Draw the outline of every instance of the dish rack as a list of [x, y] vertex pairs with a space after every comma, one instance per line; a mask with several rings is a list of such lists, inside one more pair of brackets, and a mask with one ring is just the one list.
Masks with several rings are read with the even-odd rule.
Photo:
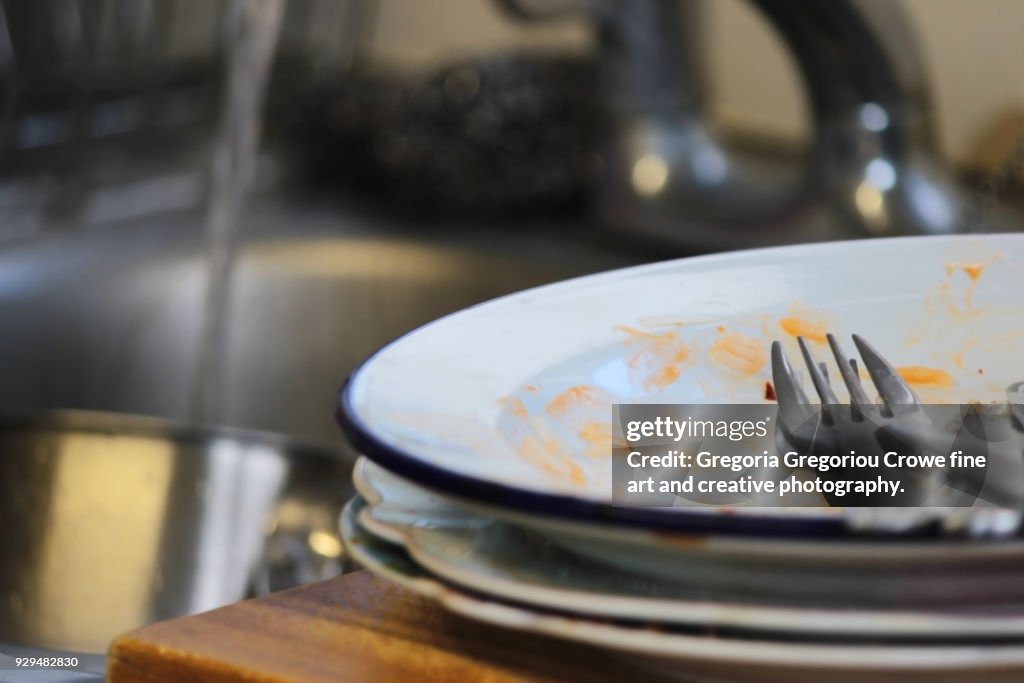
[[[90, 225], [201, 206], [209, 160], [209, 144], [217, 126], [229, 38], [224, 28], [233, 0], [5, 0], [0, 3], [0, 242], [33, 235], [56, 226]], [[343, 70], [352, 59], [365, 2], [358, 0], [291, 0], [287, 5], [275, 64], [301, 64], [304, 74]]]

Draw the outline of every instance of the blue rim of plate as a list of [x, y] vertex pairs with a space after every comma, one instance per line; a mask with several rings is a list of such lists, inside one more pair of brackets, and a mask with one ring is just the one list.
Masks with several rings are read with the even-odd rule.
[[[339, 394], [336, 418], [343, 434], [362, 455], [391, 472], [434, 491], [493, 507], [510, 509], [516, 512], [555, 518], [566, 521], [618, 528], [691, 535], [716, 535], [800, 539], [841, 539], [845, 541], [888, 541], [895, 542], [937, 540], [948, 542], [958, 539], [942, 532], [941, 524], [937, 522], [899, 533], [867, 532], [851, 529], [841, 517], [819, 518], [798, 518], [751, 514], [709, 514], [705, 512], [687, 512], [678, 508], [666, 509], [617, 506], [566, 495], [533, 492], [454, 472], [418, 458], [413, 454], [386, 443], [374, 435], [373, 429], [358, 416], [352, 403], [351, 390], [354, 378], [374, 360], [375, 354], [360, 365], [347, 379]], [[975, 538], [963, 542], [978, 542]]]

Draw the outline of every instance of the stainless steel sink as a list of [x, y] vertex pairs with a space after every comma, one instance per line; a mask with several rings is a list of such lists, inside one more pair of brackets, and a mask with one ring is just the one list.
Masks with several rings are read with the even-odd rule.
[[[633, 262], [628, 256], [584, 246], [562, 226], [499, 232], [467, 228], [440, 236], [371, 219], [340, 215], [331, 210], [269, 204], [252, 209], [246, 227], [247, 240], [239, 261], [230, 309], [222, 412], [225, 424], [341, 444], [332, 416], [336, 392], [354, 366], [381, 345], [415, 327], [457, 309], [522, 288]], [[205, 273], [194, 216], [93, 230], [0, 250], [0, 398], [0, 413], [62, 408], [125, 412], [185, 420], [197, 359]]]
[[[586, 247], [563, 227], [498, 233], [469, 228], [433, 235], [329, 210], [264, 203], [251, 209], [230, 305], [221, 426], [196, 438], [178, 439], [182, 432], [109, 415], [96, 420], [60, 417], [27, 423], [5, 417], [67, 408], [187, 420], [200, 336], [205, 276], [197, 216], [183, 216], [54, 236], [0, 250], [0, 502], [0, 528], [10, 530], [0, 548], [0, 642], [101, 652], [111, 635], [142, 623], [207, 608], [257, 592], [324, 577], [324, 566], [310, 567], [309, 557], [331, 558], [335, 517], [350, 489], [351, 453], [347, 453], [333, 419], [336, 392], [354, 366], [384, 342], [444, 314], [517, 289], [631, 262], [629, 257]], [[235, 448], [219, 434], [223, 425], [272, 432], [286, 447], [261, 447], [263, 437], [242, 437]], [[292, 443], [316, 444], [322, 457], [301, 457]], [[241, 505], [253, 496], [261, 496], [259, 505]], [[309, 546], [327, 544], [327, 554]]]

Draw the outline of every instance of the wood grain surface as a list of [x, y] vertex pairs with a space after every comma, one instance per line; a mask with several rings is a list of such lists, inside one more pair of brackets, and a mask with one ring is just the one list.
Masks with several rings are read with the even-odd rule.
[[629, 661], [595, 648], [480, 624], [451, 614], [422, 597], [362, 571], [327, 581], [235, 604], [209, 612], [146, 626], [115, 639], [110, 650], [108, 680], [112, 683], [193, 682], [233, 683], [242, 681], [311, 683], [315, 682], [472, 681], [492, 682], [533, 681], [663, 681], [663, 677], [635, 668]]

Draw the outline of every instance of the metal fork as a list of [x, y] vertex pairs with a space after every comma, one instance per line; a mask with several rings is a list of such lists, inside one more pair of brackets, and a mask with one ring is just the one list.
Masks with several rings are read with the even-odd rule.
[[[830, 499], [828, 503], [846, 508], [850, 525], [869, 530], [900, 531], [937, 522], [947, 531], [963, 531], [973, 536], [1005, 535], [1018, 529], [1024, 507], [1024, 448], [1019, 433], [1009, 438], [1004, 434], [997, 443], [962, 429], [953, 436], [929, 417], [915, 393], [894, 368], [871, 344], [857, 334], [852, 337], [882, 404], [873, 401], [862, 384], [857, 363], [847, 357], [833, 334], [826, 338], [849, 395], [849, 405], [844, 405], [833, 391], [826, 364], [818, 362], [804, 338], [797, 340], [813, 385], [822, 405], [811, 405], [779, 341], [772, 344], [772, 369], [779, 410], [779, 432], [776, 437], [781, 446], [818, 455], [847, 453], [851, 451], [880, 453], [892, 448], [894, 441], [915, 451], [949, 454], [954, 437], [989, 455], [990, 466], [981, 477], [932, 469], [900, 470], [901, 483], [905, 481], [904, 492], [890, 500], [903, 507], [875, 507], [877, 501], [846, 498]], [[1020, 395], [1020, 385], [1013, 385], [1006, 391], [1016, 416], [1020, 404], [1012, 400]], [[872, 474], [861, 470], [853, 478]], [[1005, 418], [999, 425], [1011, 423]]]
[[[821, 452], [829, 452], [864, 440], [855, 437], [884, 418], [898, 418], [905, 432], [923, 427], [920, 400], [891, 364], [859, 335], [852, 335], [866, 368], [884, 404], [880, 406], [871, 399], [862, 385], [856, 360], [848, 359], [833, 334], [828, 334], [827, 339], [850, 398], [850, 408], [845, 408], [832, 389], [826, 364], [817, 361], [803, 336], [797, 339], [804, 361], [821, 402], [820, 411], [812, 407], [779, 342], [774, 342], [772, 348], [772, 367], [782, 426], [793, 443], [808, 448], [814, 446]], [[826, 431], [821, 426], [843, 429]]]

